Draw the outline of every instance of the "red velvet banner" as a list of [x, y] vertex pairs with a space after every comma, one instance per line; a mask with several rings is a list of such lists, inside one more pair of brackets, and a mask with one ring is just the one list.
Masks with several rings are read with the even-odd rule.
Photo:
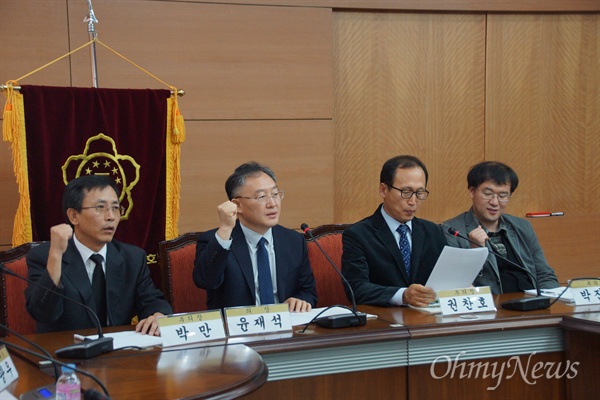
[[[167, 101], [170, 96], [170, 90], [103, 89], [63, 87], [51, 87], [22, 85], [21, 90], [24, 102], [24, 108], [33, 241], [48, 240], [50, 226], [65, 222], [61, 207], [63, 188], [68, 181], [85, 174], [105, 174], [114, 178], [122, 192], [120, 201], [127, 211], [118, 228], [115, 239], [143, 247], [149, 255], [149, 264], [153, 263], [158, 252], [158, 243], [165, 238], [166, 198], [165, 194], [166, 176]], [[151, 267], [154, 279], [158, 281], [158, 270]]]

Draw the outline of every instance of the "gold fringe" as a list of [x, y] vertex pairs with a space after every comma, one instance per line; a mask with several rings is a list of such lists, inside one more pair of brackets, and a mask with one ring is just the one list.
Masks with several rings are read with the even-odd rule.
[[166, 168], [166, 210], [165, 239], [170, 240], [179, 236], [178, 232], [180, 189], [181, 184], [180, 169], [180, 146], [185, 140], [185, 129], [184, 120], [179, 109], [177, 99], [177, 88], [171, 87], [172, 93], [170, 99], [167, 103], [166, 150], [167, 155]]
[[32, 241], [32, 234], [30, 200], [28, 178], [26, 133], [25, 124], [23, 100], [22, 94], [14, 91], [12, 86], [18, 86], [18, 81], [8, 81], [6, 94], [7, 98], [3, 115], [3, 141], [11, 143], [12, 154], [13, 158], [13, 168], [17, 183], [20, 198], [14, 221], [12, 244], [15, 247]]

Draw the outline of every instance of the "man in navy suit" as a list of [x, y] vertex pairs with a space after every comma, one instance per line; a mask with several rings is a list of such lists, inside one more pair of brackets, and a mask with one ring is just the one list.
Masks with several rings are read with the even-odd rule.
[[383, 202], [372, 216], [363, 219], [344, 231], [342, 238], [343, 243], [342, 272], [352, 287], [357, 303], [381, 306], [403, 305], [426, 306], [437, 298], [432, 288], [424, 286], [446, 242], [442, 228], [436, 224], [414, 217], [420, 203], [426, 199], [429, 193], [426, 188], [429, 175], [425, 166], [416, 156], [402, 155], [389, 160], [383, 165], [380, 175], [379, 195], [383, 198]]
[[217, 206], [220, 223], [219, 228], [201, 234], [197, 243], [196, 257], [193, 278], [196, 285], [207, 290], [207, 304], [210, 309], [239, 306], [288, 303], [290, 311], [308, 311], [317, 303], [316, 286], [308, 258], [307, 248], [304, 237], [299, 233], [278, 225], [284, 192], [278, 188], [275, 175], [271, 169], [255, 162], [249, 162], [238, 167], [228, 179], [225, 186], [229, 200]]
[[63, 211], [69, 223], [53, 226], [50, 231], [51, 241], [31, 249], [27, 257], [29, 279], [41, 285], [30, 284], [26, 290], [26, 306], [29, 313], [37, 322], [37, 332], [47, 332], [97, 327], [96, 321], [85, 308], [56, 295], [55, 291], [77, 302], [85, 304], [96, 312], [102, 325], [128, 325], [136, 314], [140, 320], [135, 330], [152, 335], [159, 335], [157, 316], [173, 313], [172, 308], [151, 280], [144, 250], [135, 246], [112, 240], [124, 210], [119, 203], [118, 187], [110, 177], [95, 175], [86, 175], [73, 180], [66, 185], [63, 196]]

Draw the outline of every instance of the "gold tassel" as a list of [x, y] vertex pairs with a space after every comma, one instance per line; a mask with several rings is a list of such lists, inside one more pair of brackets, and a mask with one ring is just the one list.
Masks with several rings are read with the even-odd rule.
[[178, 105], [177, 90], [175, 87], [171, 86], [170, 88], [172, 93], [170, 98], [171, 102], [172, 122], [172, 139], [173, 143], [183, 143], [185, 140], [185, 134], [186, 136], [184, 120]]
[[19, 93], [15, 93], [13, 87], [18, 85], [18, 81], [9, 81], [7, 84], [7, 100], [3, 115], [3, 140], [11, 143], [12, 154], [13, 158], [13, 168], [18, 188], [20, 200], [14, 219], [12, 245], [15, 247], [32, 241], [31, 211], [30, 206], [30, 198], [28, 176], [27, 149], [23, 103], [23, 96]]
[[16, 110], [13, 110], [14, 95], [14, 91], [13, 87], [18, 85], [18, 81], [8, 81], [6, 84], [6, 91], [5, 95], [7, 97], [3, 114], [3, 140], [6, 142], [12, 142], [14, 137], [13, 131], [17, 130], [18, 124], [18, 118], [16, 119], [14, 118], [17, 114]]
[[185, 130], [184, 119], [178, 106], [177, 97], [177, 89], [174, 87], [170, 87], [172, 94], [170, 100], [167, 105], [167, 133], [168, 137], [166, 141], [167, 164], [166, 185], [166, 212], [165, 235], [166, 240], [170, 240], [178, 237], [178, 224], [180, 212], [179, 204], [180, 198], [180, 185], [181, 181], [180, 172], [180, 144], [185, 141]]

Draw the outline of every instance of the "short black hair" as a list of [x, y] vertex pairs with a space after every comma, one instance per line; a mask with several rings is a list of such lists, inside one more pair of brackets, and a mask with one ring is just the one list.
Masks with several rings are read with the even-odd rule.
[[380, 175], [380, 182], [385, 184], [389, 186], [393, 185], [396, 174], [397, 169], [408, 169], [418, 167], [424, 171], [426, 180], [425, 183], [427, 186], [428, 178], [428, 172], [426, 167], [424, 163], [416, 157], [411, 155], [400, 155], [387, 160], [384, 164], [381, 170]]
[[474, 165], [470, 170], [467, 176], [468, 188], [477, 188], [483, 183], [489, 180], [498, 185], [504, 185], [510, 182], [510, 193], [512, 194], [517, 188], [519, 180], [517, 175], [513, 169], [504, 163], [495, 161], [486, 161]]
[[120, 191], [115, 181], [108, 176], [98, 175], [84, 175], [72, 180], [66, 185], [63, 193], [62, 204], [63, 212], [68, 223], [71, 224], [67, 215], [67, 211], [70, 207], [81, 213], [83, 201], [87, 193], [96, 188], [103, 189], [109, 186], [113, 188], [118, 197], [120, 197]]
[[255, 176], [264, 173], [270, 177], [276, 184], [277, 180], [275, 174], [269, 167], [260, 164], [254, 161], [251, 161], [238, 166], [235, 170], [232, 175], [230, 175], [225, 184], [225, 189], [229, 200], [231, 200], [238, 195], [240, 190], [245, 184], [245, 179], [249, 176]]

